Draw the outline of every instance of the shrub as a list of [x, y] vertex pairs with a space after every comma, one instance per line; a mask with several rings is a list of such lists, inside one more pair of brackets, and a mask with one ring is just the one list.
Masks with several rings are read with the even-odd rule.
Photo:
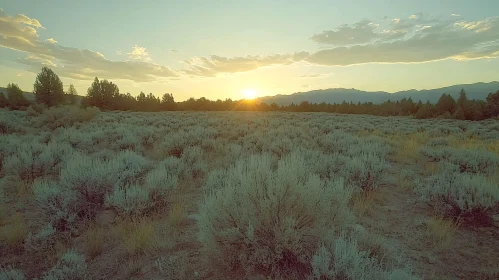
[[55, 129], [59, 127], [70, 127], [77, 123], [87, 122], [91, 120], [100, 113], [99, 109], [95, 107], [90, 107], [85, 109], [74, 106], [62, 106], [58, 107], [53, 107], [44, 111], [38, 118], [37, 123], [40, 127], [46, 126], [51, 129]]
[[75, 191], [77, 198], [77, 208], [80, 209], [80, 213], [85, 215], [94, 216], [96, 212], [100, 210], [104, 204], [106, 195], [112, 191], [118, 189], [127, 185], [134, 184], [137, 178], [146, 171], [150, 164], [145, 158], [131, 151], [124, 151], [119, 153], [116, 157], [106, 161], [99, 160], [79, 153], [74, 153], [71, 158], [61, 170], [60, 180], [63, 187]]
[[150, 204], [149, 193], [148, 189], [142, 188], [141, 186], [134, 184], [130, 185], [124, 186], [115, 186], [112, 193], [108, 194], [105, 199], [105, 203], [109, 206], [115, 207], [126, 216], [137, 214], [140, 214], [147, 210], [151, 205]]
[[55, 266], [48, 271], [42, 278], [44, 280], [84, 280], [89, 278], [88, 276], [87, 265], [85, 261], [85, 256], [72, 249], [65, 253], [60, 259]]
[[155, 168], [147, 174], [145, 180], [145, 184], [147, 188], [151, 193], [155, 197], [164, 197], [168, 191], [172, 190], [177, 186], [178, 182], [178, 174], [172, 174], [165, 168]]
[[220, 263], [235, 269], [240, 267], [248, 274], [262, 274], [267, 276], [290, 275], [304, 275], [310, 272], [310, 261], [318, 243], [331, 229], [335, 230], [351, 222], [354, 218], [347, 206], [351, 193], [344, 185], [341, 179], [333, 181], [323, 181], [316, 175], [310, 174], [304, 160], [294, 153], [280, 160], [277, 168], [271, 169], [271, 156], [254, 156], [245, 160], [250, 164], [239, 164], [230, 169], [232, 174], [226, 185], [208, 195], [200, 207], [198, 222], [199, 230], [198, 237], [207, 252]]
[[45, 227], [40, 230], [37, 234], [33, 234], [30, 232], [26, 237], [24, 241], [24, 248], [27, 252], [36, 251], [46, 250], [54, 245], [54, 241], [53, 237], [56, 232], [56, 230], [50, 222]]
[[426, 144], [427, 146], [432, 147], [438, 147], [445, 146], [449, 145], [449, 141], [447, 138], [441, 137], [436, 137], [438, 138], [433, 138], [429, 140], [428, 141]]
[[416, 191], [420, 193], [422, 199], [428, 202], [434, 202], [443, 203], [447, 208], [447, 214], [454, 217], [461, 216], [480, 219], [474, 222], [480, 223], [483, 222], [484, 216], [488, 216], [487, 212], [496, 210], [499, 205], [499, 188], [485, 177], [483, 175], [452, 172], [445, 170], [441, 173], [422, 180], [417, 180], [416, 185]]
[[34, 141], [30, 143], [23, 143], [17, 147], [14, 154], [7, 157], [4, 163], [4, 168], [7, 175], [12, 175], [16, 176], [21, 180], [32, 181], [39, 177], [47, 175], [58, 175], [62, 163], [66, 156], [70, 154], [73, 149], [67, 144], [58, 144], [52, 141], [47, 145], [45, 145]]
[[341, 236], [329, 244], [323, 245], [315, 252], [311, 262], [312, 264], [313, 274], [316, 279], [346, 279], [350, 280], [405, 279], [420, 279], [419, 277], [413, 276], [410, 270], [406, 269], [398, 269], [390, 270], [382, 266], [379, 260], [370, 256], [370, 251], [361, 251], [355, 239], [344, 236]]
[[444, 160], [446, 160], [459, 166], [460, 172], [479, 173], [485, 173], [496, 170], [499, 165], [499, 155], [485, 150], [475, 150], [451, 148], [440, 148], [436, 149], [432, 148], [423, 148], [421, 151], [425, 157], [431, 161], [438, 162]]
[[363, 190], [371, 190], [377, 188], [379, 185], [380, 181], [383, 171], [387, 169], [389, 165], [384, 159], [374, 154], [362, 154], [358, 156], [350, 158], [346, 161], [345, 166], [340, 170], [339, 175], [347, 179], [350, 183], [358, 187]]
[[460, 172], [479, 173], [486, 173], [492, 171], [497, 171], [497, 167], [499, 166], [499, 155], [494, 153], [482, 150], [453, 149], [450, 156], [448, 160], [453, 163], [459, 165]]
[[64, 231], [70, 229], [76, 217], [77, 209], [76, 205], [77, 199], [76, 194], [73, 190], [66, 188], [55, 182], [43, 180], [37, 180], [33, 185], [33, 190], [35, 197], [35, 199], [40, 208], [45, 212], [45, 216], [49, 219], [51, 224], [59, 231]]
[[22, 280], [26, 279], [23, 272], [19, 270], [10, 268], [0, 268], [0, 279], [3, 280]]

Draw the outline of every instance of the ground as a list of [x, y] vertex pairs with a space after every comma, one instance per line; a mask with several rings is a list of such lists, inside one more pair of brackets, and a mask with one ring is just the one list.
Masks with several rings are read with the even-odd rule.
[[[207, 253], [198, 237], [201, 204], [224, 184], [225, 177], [217, 176], [252, 155], [267, 154], [276, 162], [290, 154], [301, 154], [307, 164], [307, 172], [316, 174], [324, 180], [343, 177], [347, 186], [354, 190], [347, 207], [356, 215], [352, 227], [367, 234], [371, 243], [368, 247], [373, 250], [387, 269], [403, 268], [423, 279], [499, 279], [499, 228], [493, 217], [498, 214], [499, 198], [492, 191], [484, 211], [493, 222], [483, 225], [477, 225], [462, 217], [449, 215], [439, 200], [424, 195], [431, 176], [444, 176], [446, 162], [472, 169], [478, 165], [479, 171], [462, 173], [483, 178], [499, 192], [499, 123], [495, 120], [472, 122], [439, 119], [418, 120], [407, 117], [382, 117], [317, 113], [198, 112], [139, 113], [127, 112], [84, 112], [70, 108], [65, 111], [65, 119], [75, 111], [77, 116], [67, 123], [54, 112], [31, 116], [24, 112], [0, 111], [2, 130], [0, 137], [1, 182], [0, 203], [0, 264], [5, 271], [17, 269], [29, 279], [44, 276], [71, 247], [84, 256], [89, 279], [249, 279], [241, 270], [230, 271], [213, 263], [214, 256]], [[40, 191], [40, 181], [49, 182], [58, 192], [75, 191], [79, 200], [72, 204], [88, 207], [89, 211], [75, 210], [67, 205], [60, 209], [75, 211], [74, 220], [54, 219], [54, 215]], [[146, 201], [118, 202], [109, 198], [116, 194], [117, 182], [123, 182], [123, 189], [135, 184], [148, 191]], [[101, 199], [89, 198], [89, 182], [100, 187], [94, 192], [101, 193]], [[471, 151], [473, 158], [463, 163], [463, 159], [455, 160], [461, 151]], [[85, 205], [76, 184], [87, 184]], [[436, 161], [430, 154], [447, 150], [449, 154]], [[65, 198], [58, 194], [55, 207], [61, 207]], [[55, 230], [42, 234], [47, 227]], [[77, 158], [84, 162], [74, 165]], [[473, 203], [482, 203], [476, 198]]]

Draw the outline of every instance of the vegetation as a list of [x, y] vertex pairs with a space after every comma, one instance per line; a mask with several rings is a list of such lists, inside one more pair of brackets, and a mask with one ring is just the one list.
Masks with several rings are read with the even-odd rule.
[[45, 105], [49, 107], [61, 104], [63, 103], [65, 98], [63, 88], [63, 84], [59, 77], [48, 67], [43, 67], [41, 71], [37, 76], [34, 85], [34, 92], [37, 102]]
[[[457, 102], [445, 94], [436, 105], [411, 102], [387, 102], [379, 105], [315, 104], [282, 107], [247, 101], [210, 101], [203, 99], [176, 103], [171, 93], [160, 99], [143, 93], [137, 98], [120, 94], [116, 84], [96, 78], [81, 106], [67, 104], [68, 94], [61, 103], [51, 105], [32, 103], [27, 111], [0, 109], [0, 279], [298, 279], [496, 279], [494, 261], [499, 258], [499, 241], [493, 233], [499, 222], [499, 125], [492, 119], [471, 122], [462, 120], [481, 112], [481, 117], [495, 114], [496, 96], [490, 95], [488, 101], [469, 101], [463, 91]], [[442, 117], [433, 119], [316, 113], [278, 112], [285, 110], [309, 111], [313, 108], [354, 108], [387, 109], [394, 114], [402, 103], [406, 115], [428, 112]], [[211, 105], [240, 112], [186, 112], [182, 110], [212, 110]], [[126, 106], [131, 110], [178, 110], [174, 112], [123, 112]], [[277, 112], [242, 112], [264, 108]], [[459, 116], [458, 120], [443, 118]]]
[[[197, 99], [193, 98], [180, 102], [175, 101], [172, 93], [166, 93], [160, 98], [151, 93], [147, 94], [142, 91], [136, 98], [129, 93], [120, 93], [117, 85], [105, 79], [101, 81], [96, 77], [87, 91], [87, 95], [81, 100], [81, 107], [96, 107], [104, 111], [110, 110], [155, 112], [162, 111], [268, 111], [295, 112], [323, 112], [349, 114], [362, 114], [382, 116], [413, 116], [418, 119], [439, 118], [477, 121], [486, 119], [499, 117], [499, 91], [489, 94], [486, 100], [469, 100], [462, 89], [457, 101], [450, 95], [444, 92], [436, 104], [418, 102], [414, 102], [411, 97], [394, 102], [390, 100], [379, 104], [368, 102], [355, 104], [344, 102], [339, 104], [311, 103], [304, 101], [299, 104], [291, 104], [287, 106], [280, 106], [274, 103], [268, 104], [254, 100], [244, 100], [234, 101], [230, 99], [212, 101], [203, 97]], [[78, 104], [78, 96], [75, 87], [71, 84], [67, 93], [63, 93], [63, 85], [58, 76], [50, 68], [44, 67], [35, 80], [34, 91], [37, 102], [49, 106], [64, 104]], [[7, 91], [9, 97], [5, 100], [0, 93], [0, 108], [7, 106], [14, 110], [24, 109], [31, 103], [23, 97], [21, 89], [14, 84], [9, 84]]]

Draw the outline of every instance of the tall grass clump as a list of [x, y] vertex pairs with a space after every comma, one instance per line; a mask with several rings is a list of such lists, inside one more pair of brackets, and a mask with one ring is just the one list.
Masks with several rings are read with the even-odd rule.
[[338, 230], [352, 222], [354, 218], [347, 205], [352, 192], [344, 186], [343, 180], [323, 181], [316, 175], [310, 173], [302, 157], [291, 153], [280, 160], [276, 168], [272, 168], [272, 159], [269, 155], [253, 156], [230, 168], [230, 175], [224, 185], [208, 194], [200, 206], [198, 238], [203, 245], [206, 253], [212, 257], [216, 263], [229, 269], [242, 270], [248, 275], [256, 274], [273, 277], [282, 277], [301, 278], [311, 273], [310, 262], [319, 242], [332, 230]]

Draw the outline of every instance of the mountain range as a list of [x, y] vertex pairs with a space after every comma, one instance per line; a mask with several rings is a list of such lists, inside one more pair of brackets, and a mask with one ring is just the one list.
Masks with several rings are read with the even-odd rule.
[[[481, 82], [469, 84], [462, 84], [433, 89], [418, 90], [414, 89], [391, 93], [383, 91], [366, 91], [358, 90], [353, 88], [349, 89], [345, 88], [334, 88], [308, 91], [304, 92], [298, 92], [287, 95], [280, 95], [261, 97], [257, 99], [268, 104], [275, 103], [279, 105], [299, 104], [303, 101], [307, 101], [311, 103], [342, 103], [343, 101], [357, 103], [371, 102], [376, 104], [384, 102], [388, 100], [397, 101], [411, 97], [414, 102], [422, 101], [423, 102], [429, 101], [435, 104], [443, 93], [449, 94], [457, 99], [461, 90], [464, 89], [467, 95], [468, 99], [472, 99], [485, 100], [489, 93], [494, 93], [499, 90], [499, 82], [494, 81], [492, 82]], [[36, 98], [32, 92], [24, 92], [27, 99], [32, 101]], [[6, 88], [0, 87], [0, 91], [6, 95]]]
[[307, 101], [311, 103], [342, 103], [343, 101], [356, 103], [361, 102], [381, 103], [389, 100], [394, 101], [398, 101], [402, 99], [411, 97], [414, 102], [422, 101], [423, 102], [429, 101], [435, 104], [443, 93], [450, 94], [456, 100], [459, 96], [461, 89], [465, 89], [468, 99], [472, 99], [485, 100], [489, 93], [494, 93], [499, 90], [499, 82], [494, 81], [486, 83], [481, 82], [470, 84], [462, 84], [433, 89], [418, 90], [414, 89], [391, 93], [383, 91], [364, 91], [355, 89], [339, 88], [334, 88], [308, 91], [306, 92], [299, 92], [288, 95], [282, 95], [268, 96], [257, 99], [268, 104], [275, 103], [279, 105], [299, 104], [303, 101]]

